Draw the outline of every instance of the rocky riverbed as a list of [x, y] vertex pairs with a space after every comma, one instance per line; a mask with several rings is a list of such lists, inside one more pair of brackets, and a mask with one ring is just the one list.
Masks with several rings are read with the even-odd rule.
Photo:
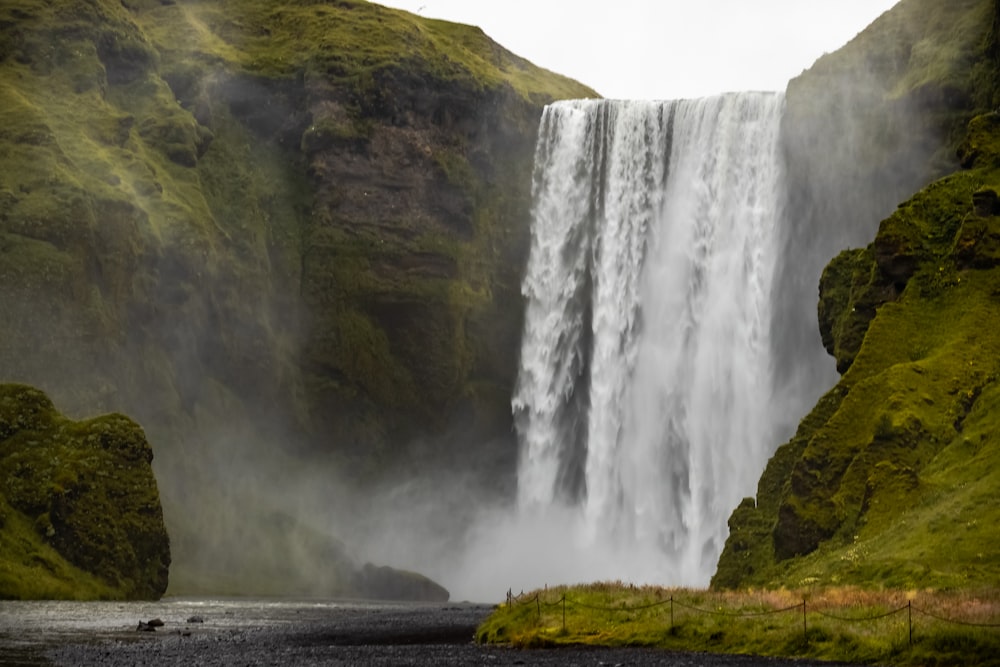
[[549, 650], [520, 650], [499, 646], [483, 646], [472, 643], [475, 628], [490, 613], [490, 606], [477, 604], [395, 604], [333, 601], [228, 599], [222, 600], [170, 599], [155, 603], [83, 602], [0, 602], [0, 665], [99, 665], [103, 666], [168, 665], [228, 666], [233, 665], [402, 665], [664, 665], [680, 667], [750, 667], [765, 666], [830, 667], [830, 663], [777, 660], [757, 657], [674, 653], [647, 649], [610, 649], [576, 648]]

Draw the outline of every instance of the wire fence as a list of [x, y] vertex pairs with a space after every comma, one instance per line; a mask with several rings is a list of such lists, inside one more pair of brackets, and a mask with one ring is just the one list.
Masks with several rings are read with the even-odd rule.
[[566, 628], [566, 605], [609, 613], [629, 613], [669, 606], [669, 621], [671, 630], [675, 625], [675, 608], [681, 608], [688, 612], [739, 619], [745, 619], [794, 613], [801, 614], [803, 641], [808, 642], [809, 618], [811, 614], [830, 620], [847, 623], [869, 623], [905, 613], [909, 646], [914, 644], [914, 613], [946, 624], [985, 629], [1000, 629], [1000, 622], [975, 622], [951, 617], [914, 605], [910, 600], [905, 604], [882, 613], [859, 616], [848, 616], [831, 613], [815, 605], [811, 609], [807, 600], [786, 607], [756, 611], [734, 611], [702, 608], [682, 601], [671, 595], [666, 599], [649, 603], [629, 605], [623, 603], [618, 606], [605, 606], [588, 603], [569, 597], [564, 593], [557, 599], [550, 602], [543, 601], [540, 592], [514, 595], [509, 588], [507, 595], [508, 608], [534, 603], [540, 620], [543, 608], [561, 607], [563, 628]]

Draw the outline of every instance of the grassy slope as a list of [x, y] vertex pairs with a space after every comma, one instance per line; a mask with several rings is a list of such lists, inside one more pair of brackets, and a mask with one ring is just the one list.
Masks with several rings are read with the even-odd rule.
[[[816, 430], [801, 432], [788, 447], [801, 447], [778, 506], [779, 520], [767, 537], [786, 547], [785, 557], [812, 551], [809, 555], [757, 566], [740, 583], [808, 585], [814, 583], [852, 583], [872, 586], [954, 588], [994, 585], [1000, 578], [1000, 561], [993, 546], [1000, 505], [994, 500], [1000, 479], [1000, 447], [995, 409], [1000, 390], [997, 383], [1000, 337], [994, 325], [999, 306], [995, 294], [1000, 293], [1000, 271], [977, 269], [957, 271], [947, 258], [927, 263], [896, 302], [882, 305], [867, 332], [857, 358], [838, 386], [824, 399], [837, 405]], [[947, 271], [946, 284], [929, 288], [920, 282], [937, 283]]]
[[[1, 62], [0, 85], [5, 100], [0, 167], [0, 197], [4, 201], [0, 226], [5, 242], [0, 257], [0, 272], [4, 277], [4, 360], [11, 375], [45, 384], [74, 412], [127, 408], [150, 420], [149, 402], [133, 406], [131, 398], [139, 394], [156, 395], [157, 414], [181, 412], [193, 397], [177, 381], [170, 336], [194, 335], [209, 303], [241, 322], [260, 318], [268, 329], [271, 304], [239, 303], [232, 290], [252, 288], [266, 292], [288, 267], [268, 265], [272, 248], [279, 257], [295, 222], [288, 199], [296, 194], [281, 169], [274, 169], [274, 147], [258, 142], [236, 123], [225, 124], [217, 139], [178, 103], [177, 97], [160, 75], [158, 55], [126, 10], [116, 3], [40, 3], [24, 1], [3, 5], [13, 51]], [[48, 313], [31, 308], [39, 298], [52, 304]], [[273, 347], [280, 333], [262, 335]]]
[[159, 3], [146, 3], [137, 18], [165, 59], [189, 59], [271, 78], [326, 77], [331, 85], [365, 86], [373, 74], [387, 69], [407, 67], [434, 81], [458, 81], [479, 89], [510, 85], [525, 98], [541, 101], [596, 93], [567, 78], [544, 70], [502, 48], [475, 27], [422, 17], [361, 0], [338, 0], [332, 3], [301, 1], [276, 5], [265, 0], [220, 0], [216, 2], [190, 1], [158, 8]]
[[[973, 198], [998, 187], [996, 115], [988, 114], [970, 122], [960, 154], [967, 169], [930, 184], [884, 220], [874, 241], [867, 249], [846, 251], [829, 264], [821, 281], [820, 322], [826, 346], [837, 358], [843, 377], [803, 420], [794, 438], [775, 453], [761, 479], [756, 500], [747, 498], [730, 518], [731, 534], [713, 582], [714, 586], [852, 584], [876, 587], [964, 588], [996, 585], [1000, 578], [1000, 558], [993, 546], [1000, 507], [994, 498], [1000, 481], [1000, 425], [994, 408], [1000, 394], [1000, 334], [994, 324], [1000, 309], [1000, 278], [995, 257], [1000, 221], [994, 208], [973, 205]], [[889, 95], [919, 95], [923, 90], [965, 91], [948, 114], [956, 122], [992, 100], [997, 67], [989, 24], [995, 12], [992, 3], [968, 4], [972, 11], [953, 24], [936, 15], [937, 36], [907, 48], [911, 65]], [[970, 35], [991, 35], [966, 47]], [[921, 3], [901, 3], [900, 8], [913, 12]], [[954, 147], [961, 138], [952, 136], [941, 145]]]

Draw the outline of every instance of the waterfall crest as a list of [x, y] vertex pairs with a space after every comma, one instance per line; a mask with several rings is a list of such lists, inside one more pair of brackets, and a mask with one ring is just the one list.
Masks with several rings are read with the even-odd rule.
[[[526, 309], [519, 375], [512, 401], [519, 443], [518, 511], [527, 517], [553, 512], [570, 517], [575, 558], [605, 552], [583, 576], [690, 585], [707, 585], [727, 534], [726, 519], [743, 496], [752, 495], [764, 463], [775, 445], [772, 423], [771, 294], [784, 194], [777, 135], [785, 98], [779, 93], [738, 93], [702, 99], [663, 102], [583, 100], [554, 103], [544, 110], [536, 151], [533, 191], [532, 245], [523, 287]], [[605, 554], [606, 545], [615, 545], [616, 555]]]

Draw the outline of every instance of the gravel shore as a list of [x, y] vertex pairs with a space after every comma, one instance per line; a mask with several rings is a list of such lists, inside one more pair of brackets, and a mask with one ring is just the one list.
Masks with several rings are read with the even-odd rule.
[[[544, 650], [520, 650], [497, 646], [479, 646], [472, 642], [475, 629], [491, 610], [490, 606], [470, 604], [419, 605], [323, 602], [226, 600], [222, 601], [175, 600], [152, 604], [124, 603], [0, 603], [0, 665], [83, 665], [120, 666], [195, 665], [207, 667], [241, 665], [292, 665], [299, 666], [340, 665], [404, 666], [455, 665], [661, 665], [683, 667], [830, 667], [831, 663], [779, 660], [759, 657], [672, 653], [650, 649], [567, 648]], [[164, 622], [153, 631], [138, 631], [139, 623], [157, 619]]]

